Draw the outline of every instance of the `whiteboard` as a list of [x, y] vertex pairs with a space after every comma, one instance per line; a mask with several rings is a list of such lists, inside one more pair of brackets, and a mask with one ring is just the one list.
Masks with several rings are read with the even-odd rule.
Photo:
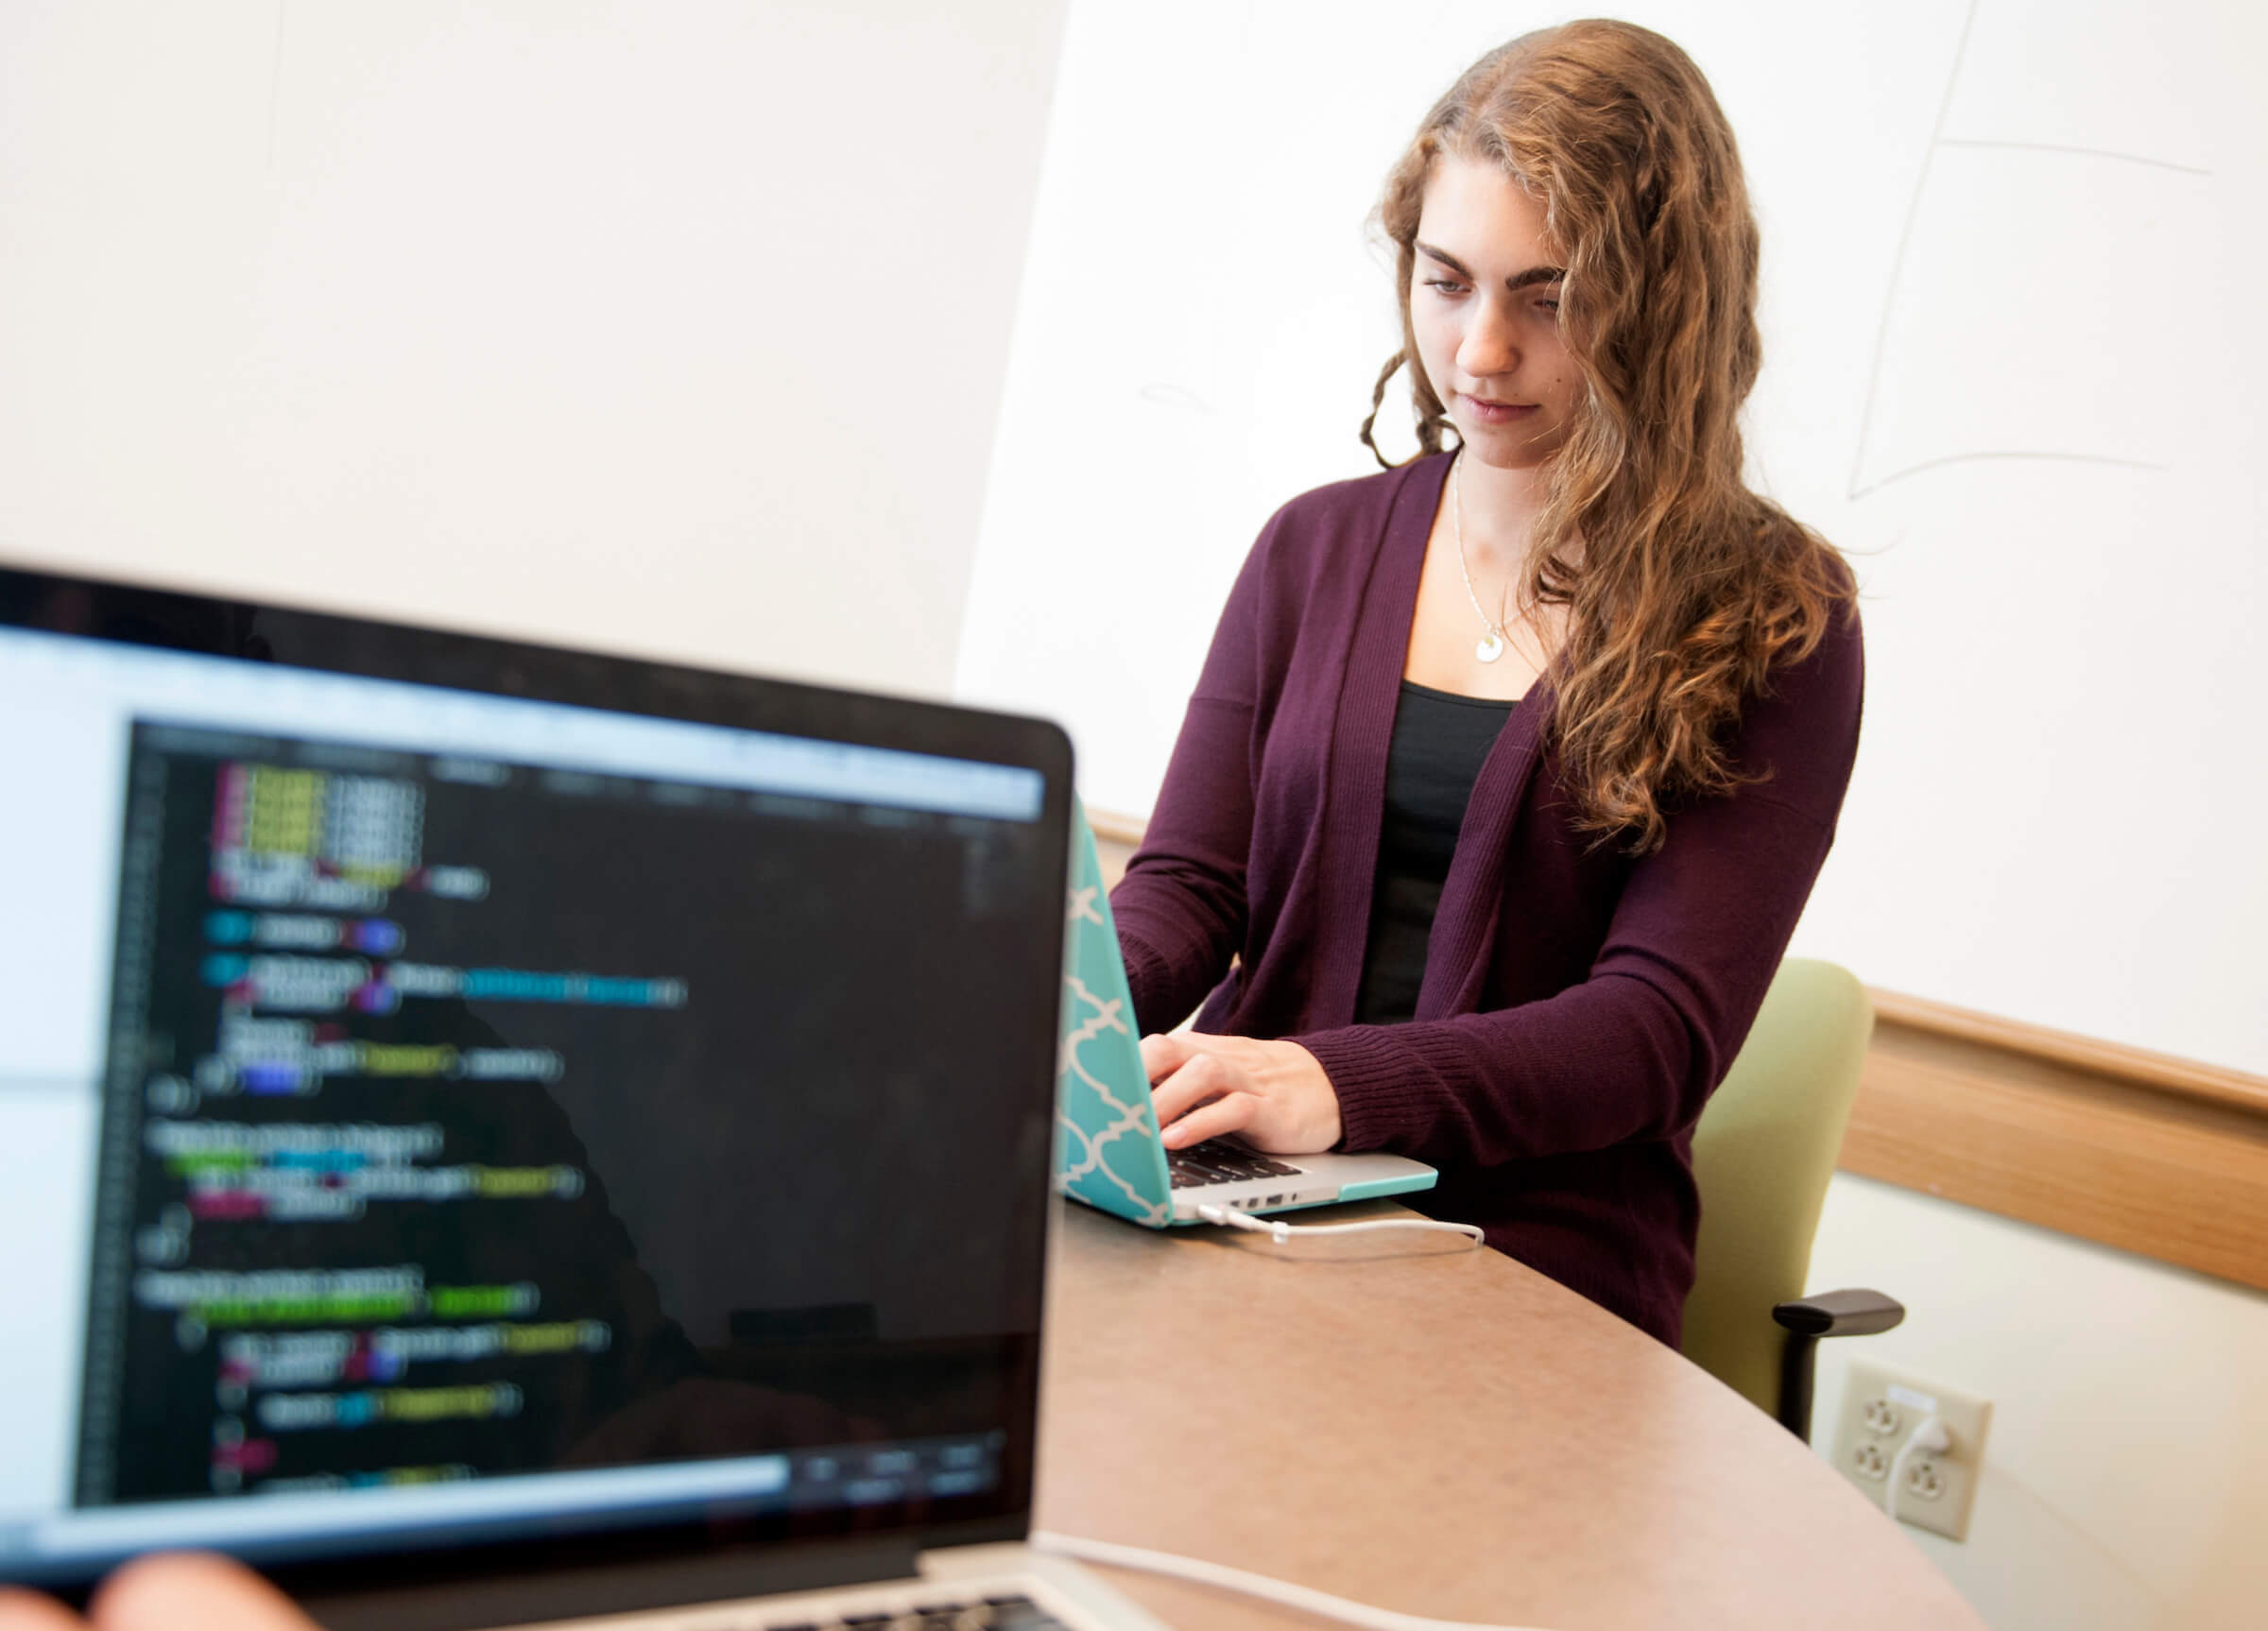
[[[1710, 77], [1741, 140], [1763, 230], [1766, 369], [1748, 414], [1753, 479], [1847, 553], [1861, 579], [1870, 677], [1862, 752], [1837, 843], [1796, 940], [1884, 987], [2267, 1074], [2268, 691], [2252, 631], [2268, 620], [2268, 436], [2258, 381], [2268, 376], [2268, 22], [2235, 0], [1915, 0], [1900, 7], [1679, 0], [1624, 9], [1685, 44]], [[1073, 730], [1090, 803], [1146, 814], [1227, 587], [1266, 515], [1301, 489], [1375, 468], [1353, 438], [1377, 368], [1398, 344], [1387, 257], [1362, 232], [1379, 183], [1433, 98], [1480, 50], [1557, 15], [1532, 5], [1363, 6], [1347, 0], [1073, 0], [955, 672], [961, 696], [1056, 713]]]

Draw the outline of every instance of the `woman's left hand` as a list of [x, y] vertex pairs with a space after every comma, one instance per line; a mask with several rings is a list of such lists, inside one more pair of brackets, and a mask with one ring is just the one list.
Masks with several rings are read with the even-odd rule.
[[1277, 1154], [1306, 1154], [1329, 1150], [1340, 1141], [1342, 1126], [1337, 1097], [1326, 1073], [1314, 1055], [1295, 1042], [1187, 1032], [1144, 1036], [1140, 1047], [1153, 1092], [1153, 1103], [1167, 1149], [1177, 1149], [1232, 1131], [1260, 1151]]

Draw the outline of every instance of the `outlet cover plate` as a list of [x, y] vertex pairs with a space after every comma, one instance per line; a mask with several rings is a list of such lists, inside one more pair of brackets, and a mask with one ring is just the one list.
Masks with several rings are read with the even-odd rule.
[[1992, 1403], [1917, 1374], [1870, 1359], [1855, 1358], [1847, 1364], [1843, 1399], [1829, 1453], [1833, 1466], [1878, 1505], [1891, 1512], [1890, 1472], [1908, 1439], [1933, 1414], [1952, 1436], [1950, 1448], [1935, 1455], [1917, 1453], [1908, 1459], [1897, 1494], [1895, 1517], [1959, 1541], [1966, 1539], [1993, 1410]]

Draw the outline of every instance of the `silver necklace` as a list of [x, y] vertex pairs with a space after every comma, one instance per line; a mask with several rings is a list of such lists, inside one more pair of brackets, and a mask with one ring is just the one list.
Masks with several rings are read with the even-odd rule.
[[1510, 641], [1509, 628], [1504, 623], [1489, 618], [1479, 601], [1470, 575], [1462, 536], [1461, 497], [1461, 455], [1452, 472], [1452, 529], [1465, 587], [1473, 609], [1488, 630], [1473, 648], [1476, 660], [1484, 663], [1493, 663], [1502, 657]]

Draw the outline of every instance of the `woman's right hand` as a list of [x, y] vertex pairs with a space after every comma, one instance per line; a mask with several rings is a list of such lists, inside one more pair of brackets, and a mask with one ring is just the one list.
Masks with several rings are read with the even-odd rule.
[[1141, 1049], [1164, 1144], [1172, 1151], [1232, 1131], [1259, 1151], [1274, 1154], [1314, 1154], [1332, 1148], [1343, 1132], [1336, 1092], [1320, 1062], [1298, 1043], [1186, 1031], [1143, 1037]]

